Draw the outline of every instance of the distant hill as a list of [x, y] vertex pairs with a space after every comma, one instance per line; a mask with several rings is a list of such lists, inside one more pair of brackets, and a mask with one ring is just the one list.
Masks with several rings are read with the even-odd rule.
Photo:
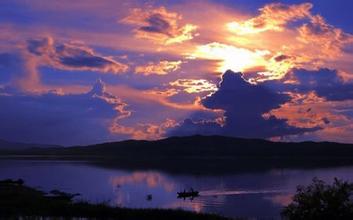
[[99, 144], [95, 145], [66, 147], [66, 148], [52, 146], [49, 148], [45, 148], [45, 145], [30, 145], [12, 144], [19, 149], [27, 148], [27, 150], [16, 152], [19, 153], [45, 155], [70, 155], [108, 157], [147, 157], [154, 158], [158, 157], [179, 158], [195, 157], [200, 158], [240, 157], [264, 157], [268, 158], [287, 157], [293, 158], [300, 157], [346, 157], [353, 158], [353, 144], [344, 144], [329, 142], [274, 142], [258, 139], [247, 139], [219, 136], [208, 136], [194, 135], [196, 136], [178, 137], [172, 137], [154, 141], [132, 140]]
[[58, 148], [61, 146], [57, 145], [51, 145], [39, 144], [27, 143], [11, 142], [4, 140], [0, 139], [0, 150], [22, 150], [34, 148], [46, 148], [44, 149], [51, 148]]
[[92, 164], [109, 168], [135, 169], [152, 169], [165, 170], [166, 172], [195, 173], [204, 173], [213, 174], [254, 170], [265, 170], [283, 168], [302, 168], [327, 167], [353, 165], [353, 144], [344, 144], [328, 142], [302, 142], [298, 143], [274, 142], [258, 139], [247, 139], [219, 136], [198, 136], [178, 137], [172, 137], [160, 140], [150, 141], [131, 140], [86, 146], [61, 147], [41, 148], [38, 145], [33, 148], [6, 150], [0, 150], [0, 156], [5, 157], [9, 156], [23, 158], [53, 159], [83, 160]]

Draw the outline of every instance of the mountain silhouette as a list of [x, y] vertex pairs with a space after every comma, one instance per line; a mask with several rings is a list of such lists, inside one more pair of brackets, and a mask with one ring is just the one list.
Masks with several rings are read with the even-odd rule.
[[46, 145], [25, 145], [9, 150], [0, 150], [0, 157], [46, 159], [82, 160], [91, 164], [96, 165], [101, 167], [134, 170], [138, 169], [145, 170], [156, 169], [176, 173], [199, 173], [216, 174], [254, 170], [257, 171], [284, 168], [310, 168], [329, 167], [353, 165], [353, 144], [346, 144], [330, 142], [275, 142], [259, 139], [248, 139], [220, 136], [208, 136], [194, 135], [196, 136], [176, 137], [172, 137], [155, 141], [135, 140], [130, 140], [85, 146], [60, 147], [40, 148]]
[[22, 150], [36, 148], [44, 149], [55, 148], [59, 148], [62, 146], [56, 145], [40, 144], [30, 143], [12, 142], [1, 139], [0, 140], [0, 150]]
[[98, 157], [128, 157], [132, 158], [141, 157], [168, 157], [172, 158], [199, 157], [211, 158], [220, 157], [268, 157], [272, 158], [281, 157], [328, 157], [332, 158], [337, 157], [353, 157], [353, 144], [346, 144], [330, 142], [275, 142], [259, 139], [249, 139], [219, 136], [211, 136], [193, 135], [195, 136], [177, 137], [171, 137], [164, 139], [152, 141], [140, 140], [129, 140], [84, 146], [61, 147], [57, 146], [50, 146], [46, 148], [46, 145], [25, 144], [23, 145], [16, 143], [2, 144], [2, 150], [8, 145], [7, 149], [14, 145], [13, 152], [26, 154], [49, 155], [73, 155]]

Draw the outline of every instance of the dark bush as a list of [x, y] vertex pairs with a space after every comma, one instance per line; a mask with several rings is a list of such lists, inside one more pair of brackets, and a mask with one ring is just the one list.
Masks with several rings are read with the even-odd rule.
[[333, 183], [330, 185], [321, 180], [314, 178], [312, 184], [306, 187], [302, 186], [297, 186], [297, 191], [293, 198], [293, 202], [283, 209], [282, 216], [287, 219], [310, 219], [353, 219], [353, 184], [345, 181], [339, 180], [335, 178]]

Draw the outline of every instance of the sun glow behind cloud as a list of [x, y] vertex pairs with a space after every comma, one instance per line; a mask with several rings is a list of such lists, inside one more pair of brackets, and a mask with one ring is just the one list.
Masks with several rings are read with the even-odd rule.
[[229, 31], [231, 31], [241, 35], [252, 34], [254, 34], [259, 33], [263, 31], [262, 29], [256, 29], [252, 27], [254, 26], [243, 24], [239, 23], [241, 22], [234, 21], [227, 24], [226, 25]]
[[269, 51], [263, 50], [252, 51], [244, 48], [240, 48], [233, 46], [214, 42], [209, 44], [198, 46], [195, 52], [190, 56], [193, 58], [199, 58], [204, 59], [215, 60], [219, 61], [219, 66], [217, 70], [219, 72], [224, 72], [229, 69], [238, 72], [243, 71], [248, 68], [256, 66], [260, 66], [266, 64], [264, 57], [269, 54]]
[[251, 50], [244, 48], [238, 47], [231, 45], [223, 44], [215, 42], [209, 44], [197, 46], [196, 51], [189, 58], [197, 59], [201, 59], [212, 60], [218, 61], [216, 72], [223, 73], [228, 70], [231, 70], [235, 72], [242, 72], [246, 74], [248, 72], [256, 72], [257, 77], [251, 77], [253, 82], [257, 82], [269, 80], [280, 79], [285, 76], [287, 72], [295, 66], [295, 61], [290, 57], [284, 57], [287, 59], [279, 60], [275, 58], [282, 55], [272, 55], [271, 51], [265, 50]]

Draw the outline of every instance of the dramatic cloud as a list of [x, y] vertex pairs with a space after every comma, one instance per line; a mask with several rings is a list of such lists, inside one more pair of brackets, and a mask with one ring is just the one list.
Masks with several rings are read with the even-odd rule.
[[306, 93], [290, 93], [291, 101], [284, 104], [279, 108], [269, 112], [279, 118], [286, 118], [288, 125], [306, 128], [317, 127], [321, 127], [322, 129], [312, 132], [296, 135], [288, 136], [283, 140], [321, 140], [345, 142], [352, 142], [353, 140], [352, 136], [348, 136], [351, 132], [353, 121], [353, 100], [340, 101], [340, 100], [329, 101], [324, 98], [320, 97], [319, 98], [315, 92], [310, 92]]
[[[228, 43], [228, 47], [236, 45], [237, 48], [251, 48], [266, 50], [270, 56], [263, 56], [255, 62], [246, 64], [246, 69], [234, 65], [227, 65], [230, 70], [237, 71], [242, 71], [246, 75], [249, 71], [256, 74], [252, 75], [253, 81], [263, 81], [276, 79], [280, 79], [293, 68], [316, 69], [326, 67], [342, 70], [349, 73], [352, 67], [349, 49], [353, 42], [353, 35], [348, 33], [341, 29], [327, 23], [321, 15], [311, 12], [312, 4], [306, 3], [289, 5], [281, 3], [274, 3], [266, 5], [260, 9], [260, 15], [249, 19], [245, 21], [237, 21], [227, 24], [228, 29], [236, 36], [230, 37], [231, 43]], [[230, 59], [224, 56], [224, 63], [230, 63], [225, 61]], [[232, 60], [236, 60], [234, 55]], [[223, 63], [220, 67], [224, 67]]]
[[167, 11], [167, 9], [163, 7], [158, 8], [147, 8], [142, 9], [140, 8], [136, 8], [132, 10], [130, 15], [122, 20], [122, 22], [128, 24], [133, 25], [138, 27], [134, 30], [136, 38], [141, 38], [150, 40], [156, 43], [168, 45], [178, 43], [189, 40], [193, 39], [195, 35], [196, 26], [191, 24], [180, 25], [179, 23], [182, 19], [182, 16], [174, 12]]
[[279, 108], [271, 110], [268, 115], [273, 115], [280, 119], [286, 119], [288, 124], [297, 127], [306, 128], [321, 127], [319, 130], [302, 134], [286, 136], [283, 140], [323, 140], [345, 142], [352, 142], [352, 138], [349, 135], [353, 121], [353, 114], [352, 110], [353, 102], [353, 85], [351, 81], [346, 81], [343, 75], [336, 70], [324, 69], [314, 70], [294, 69], [281, 80], [268, 81], [263, 84], [277, 91], [281, 91], [286, 93], [292, 97], [290, 101], [284, 104]]
[[118, 74], [127, 71], [128, 66], [112, 59], [111, 58], [98, 55], [91, 49], [80, 43], [55, 43], [52, 37], [47, 37], [43, 38], [40, 38], [28, 40], [23, 44], [23, 43], [16, 42], [12, 48], [7, 48], [4, 53], [0, 51], [0, 71], [2, 71], [2, 77], [0, 77], [0, 83], [4, 83], [1, 81], [7, 81], [11, 86], [24, 91], [36, 93], [51, 90], [41, 83], [41, 73], [39, 69], [43, 66], [66, 71], [92, 71], [98, 73], [107, 73]]
[[49, 65], [55, 68], [65, 70], [75, 70], [92, 71], [104, 73], [109, 73], [118, 74], [124, 72], [128, 69], [128, 66], [112, 59], [108, 57], [104, 57], [96, 54], [93, 50], [89, 48], [84, 45], [76, 43], [63, 43], [61, 44], [55, 43], [53, 39], [49, 37], [40, 39], [28, 40], [27, 44], [27, 48], [29, 52], [39, 58], [42, 65]]
[[113, 137], [108, 129], [114, 119], [129, 116], [129, 112], [124, 109], [126, 104], [116, 97], [106, 92], [101, 81], [97, 82], [90, 92], [82, 94], [61, 94], [54, 91], [49, 93], [38, 95], [28, 95], [21, 93], [15, 93], [7, 88], [3, 88], [0, 94], [0, 101], [1, 105], [0, 112], [0, 130], [1, 138], [14, 141], [42, 143], [71, 145], [72, 144], [81, 144], [96, 143], [104, 141], [111, 140]]
[[175, 71], [179, 69], [181, 64], [182, 64], [182, 61], [170, 61], [164, 60], [157, 63], [155, 63], [151, 62], [146, 65], [141, 66], [137, 66], [135, 69], [135, 73], [146, 75], [150, 75], [154, 74], [159, 75], [165, 75], [171, 72]]
[[314, 91], [316, 95], [330, 101], [336, 101], [353, 100], [353, 83], [349, 81], [347, 82], [340, 75], [337, 70], [324, 69], [314, 70], [294, 69], [289, 73], [280, 81], [276, 81], [268, 82], [268, 85], [273, 85], [279, 89], [285, 92], [292, 92], [304, 94], [307, 94]]
[[327, 24], [323, 17], [319, 15], [311, 17], [311, 22], [304, 25], [298, 28], [300, 34], [299, 39], [306, 44], [309, 44], [312, 49], [316, 47], [316, 51], [323, 56], [335, 57], [341, 54], [341, 52], [345, 44], [353, 42], [353, 35], [346, 33], [340, 29], [333, 26], [329, 24]]
[[310, 16], [310, 9], [314, 6], [310, 3], [306, 3], [294, 5], [288, 5], [281, 3], [273, 3], [265, 6], [259, 9], [261, 15], [242, 22], [237, 22], [235, 21], [227, 24], [228, 29], [233, 32], [240, 35], [251, 34], [255, 34], [261, 32], [272, 30], [273, 31], [282, 31], [285, 27], [288, 22], [297, 20], [305, 18]]
[[290, 93], [291, 101], [284, 104], [279, 108], [273, 110], [270, 112], [280, 118], [286, 118], [291, 125], [296, 126], [309, 128], [318, 126], [323, 127], [338, 121], [346, 121], [347, 117], [342, 114], [337, 114], [332, 111], [333, 108], [342, 110], [346, 108], [340, 102], [332, 102], [328, 101], [323, 98], [319, 97], [313, 91], [308, 93]]
[[222, 81], [219, 86], [218, 91], [205, 98], [202, 102], [205, 107], [212, 109], [221, 109], [225, 110], [224, 118], [226, 123], [221, 127], [208, 122], [196, 123], [189, 120], [184, 123], [175, 133], [189, 131], [193, 133], [201, 133], [205, 132], [207, 134], [212, 133], [233, 136], [252, 138], [267, 138], [302, 133], [319, 129], [318, 127], [305, 128], [301, 128], [288, 125], [286, 119], [277, 119], [274, 115], [265, 114], [274, 109], [278, 108], [283, 104], [289, 101], [290, 97], [287, 95], [274, 92], [262, 85], [254, 85], [244, 80], [241, 74], [228, 71], [222, 76]]

